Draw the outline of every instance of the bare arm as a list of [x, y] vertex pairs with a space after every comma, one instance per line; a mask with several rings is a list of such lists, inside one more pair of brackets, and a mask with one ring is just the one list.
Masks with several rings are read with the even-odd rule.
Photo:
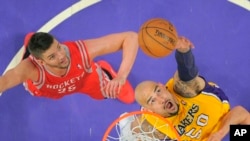
[[209, 136], [208, 141], [221, 141], [226, 135], [229, 131], [230, 124], [231, 125], [243, 124], [241, 125], [248, 124], [249, 126], [250, 122], [250, 115], [248, 111], [244, 108], [241, 106], [236, 106], [227, 113], [222, 119], [220, 124], [219, 129], [218, 131], [210, 135], [210, 138]]
[[[110, 88], [117, 88], [118, 86], [118, 93], [120, 92], [121, 86], [126, 83], [125, 82], [131, 70], [135, 60], [138, 50], [138, 38], [137, 33], [130, 31], [127, 32], [117, 33], [107, 35], [99, 38], [87, 40], [85, 42], [89, 52], [90, 58], [93, 59], [99, 56], [100, 56], [116, 52], [122, 50], [122, 61], [119, 68], [117, 76], [111, 81], [110, 82], [107, 87]], [[116, 91], [113, 89], [111, 89], [112, 92]]]
[[4, 75], [0, 77], [0, 93], [1, 93], [23, 82], [28, 79], [36, 80], [38, 75], [36, 70], [34, 66], [30, 61], [29, 59], [26, 59], [23, 61], [15, 67], [7, 71]]
[[117, 33], [111, 34], [95, 39], [86, 40], [85, 42], [88, 48], [89, 54], [91, 59], [93, 59], [99, 56], [116, 52], [120, 50], [124, 51], [123, 52], [122, 60], [119, 71], [118, 70], [118, 75], [122, 76], [126, 79], [133, 65], [137, 54], [138, 48], [138, 40], [137, 33], [133, 32], [123, 32], [121, 33]]

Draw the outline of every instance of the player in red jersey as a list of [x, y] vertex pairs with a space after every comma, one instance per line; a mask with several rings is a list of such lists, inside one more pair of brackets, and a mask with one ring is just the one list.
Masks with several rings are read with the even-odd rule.
[[[115, 33], [94, 39], [71, 41], [60, 43], [52, 34], [41, 32], [27, 34], [24, 45], [25, 45], [26, 49], [23, 59], [16, 67], [7, 71], [4, 75], [0, 77], [0, 93], [21, 83], [23, 83], [25, 87], [32, 95], [37, 96], [57, 99], [69, 94], [76, 93], [83, 93], [95, 99], [116, 98], [123, 102], [128, 104], [134, 102], [134, 91], [127, 79], [135, 60], [138, 49], [138, 40], [137, 33], [131, 31], [127, 31], [129, 32]], [[121, 64], [117, 74], [106, 61], [102, 61], [94, 62], [94, 59], [99, 56], [119, 51], [123, 51]]]

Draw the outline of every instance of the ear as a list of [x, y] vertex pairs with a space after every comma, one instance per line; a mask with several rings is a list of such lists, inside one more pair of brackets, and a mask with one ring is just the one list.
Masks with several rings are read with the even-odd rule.
[[141, 111], [145, 111], [152, 112], [152, 111], [144, 107], [141, 107]]
[[39, 58], [35, 58], [35, 59], [39, 64], [43, 65], [44, 63], [44, 61], [43, 60]]

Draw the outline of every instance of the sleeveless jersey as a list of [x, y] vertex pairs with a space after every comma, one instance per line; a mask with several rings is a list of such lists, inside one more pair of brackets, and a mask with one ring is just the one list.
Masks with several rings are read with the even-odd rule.
[[176, 96], [179, 103], [179, 111], [177, 115], [166, 119], [171, 120], [175, 128], [181, 137], [181, 141], [206, 141], [208, 137], [212, 132], [216, 132], [219, 127], [221, 118], [229, 111], [230, 107], [228, 100], [228, 98], [225, 94], [217, 85], [210, 83], [206, 82], [205, 88], [201, 92], [200, 94], [195, 97], [191, 98], [184, 98], [174, 92], [173, 87], [173, 78], [166, 84], [170, 92]]
[[37, 68], [39, 72], [39, 79], [35, 82], [28, 80], [23, 84], [26, 88], [32, 95], [56, 99], [61, 98], [66, 95], [79, 92], [86, 94], [95, 99], [103, 99], [105, 94], [103, 90], [105, 85], [109, 80], [107, 75], [105, 75], [99, 65], [90, 60], [87, 49], [83, 41], [77, 41], [75, 42], [67, 42], [63, 43], [64, 48], [69, 51], [68, 52], [70, 60], [70, 63], [68, 71], [65, 76], [61, 77], [60, 76], [56, 76], [47, 71], [43, 65], [40, 65], [30, 54], [29, 58]]

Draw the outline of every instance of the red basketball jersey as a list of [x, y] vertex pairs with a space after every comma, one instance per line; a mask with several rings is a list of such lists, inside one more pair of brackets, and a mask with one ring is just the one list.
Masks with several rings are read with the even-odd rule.
[[83, 41], [77, 41], [75, 42], [67, 42], [63, 43], [64, 49], [68, 50], [68, 54], [70, 58], [70, 65], [68, 71], [65, 76], [61, 77], [60, 76], [56, 76], [46, 70], [44, 66], [37, 63], [35, 59], [30, 55], [30, 59], [39, 70], [39, 79], [35, 82], [29, 80], [24, 83], [24, 85], [29, 92], [34, 96], [38, 96], [57, 99], [69, 94], [80, 92], [86, 94], [95, 99], [103, 99], [105, 94], [104, 93], [104, 87], [109, 80], [108, 77], [97, 64], [90, 60], [87, 49]]

